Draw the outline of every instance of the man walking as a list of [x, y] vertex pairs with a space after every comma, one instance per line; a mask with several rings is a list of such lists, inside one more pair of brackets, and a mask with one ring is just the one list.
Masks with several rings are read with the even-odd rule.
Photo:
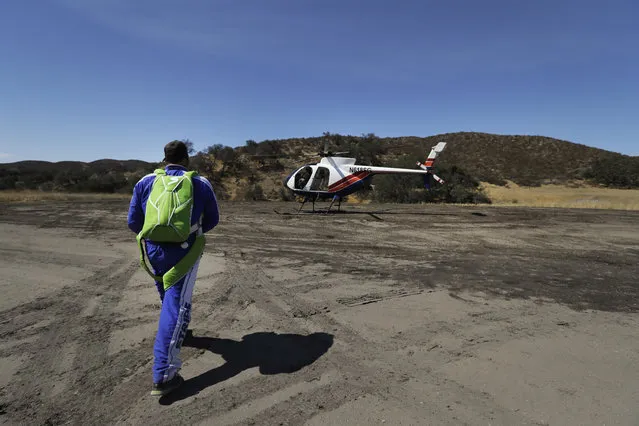
[[[154, 279], [162, 304], [154, 348], [153, 382], [152, 395], [161, 396], [168, 394], [183, 383], [183, 379], [178, 373], [181, 367], [180, 351], [190, 320], [192, 293], [204, 244], [204, 234], [214, 228], [219, 222], [219, 210], [214, 190], [207, 179], [187, 170], [189, 163], [188, 147], [182, 142], [174, 140], [164, 147], [166, 167], [142, 178], [135, 185], [130, 203], [128, 215], [128, 227], [137, 234], [140, 245], [142, 265]], [[151, 267], [146, 266], [145, 254]]]

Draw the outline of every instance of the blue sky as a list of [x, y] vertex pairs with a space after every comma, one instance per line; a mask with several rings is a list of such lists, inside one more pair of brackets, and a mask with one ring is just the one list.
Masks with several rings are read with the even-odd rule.
[[439, 0], [3, 0], [0, 4], [0, 158], [0, 163], [27, 159], [92, 161], [100, 158], [160, 160], [163, 145], [170, 140], [188, 138], [199, 148], [218, 143], [233, 146], [242, 145], [248, 140], [317, 136], [326, 131], [357, 135], [372, 132], [380, 136], [422, 136], [459, 131], [546, 135], [632, 155], [639, 155], [639, 3], [634, 0], [569, 1]]

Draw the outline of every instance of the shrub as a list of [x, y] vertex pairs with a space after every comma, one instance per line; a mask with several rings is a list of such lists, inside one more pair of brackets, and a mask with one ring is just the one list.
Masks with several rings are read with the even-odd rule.
[[260, 184], [254, 184], [247, 187], [244, 192], [244, 201], [265, 201], [266, 199], [263, 189]]
[[620, 155], [607, 155], [594, 160], [589, 167], [583, 173], [584, 177], [598, 184], [610, 187], [621, 188], [635, 188], [639, 187], [639, 157], [632, 157]]
[[[413, 175], [405, 174], [376, 176], [374, 199], [380, 202], [413, 203], [424, 202], [469, 203], [473, 204], [490, 203], [490, 199], [486, 195], [481, 188], [479, 181], [458, 167], [454, 166], [450, 168], [435, 167], [435, 173], [446, 182], [442, 185], [433, 180], [430, 186], [430, 191], [424, 188], [425, 184], [423, 175]], [[409, 156], [404, 156], [389, 166], [403, 168], [412, 168], [414, 162]]]

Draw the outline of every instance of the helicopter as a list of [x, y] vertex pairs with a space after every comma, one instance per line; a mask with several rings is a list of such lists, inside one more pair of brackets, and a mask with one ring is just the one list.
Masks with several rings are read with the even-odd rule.
[[442, 185], [445, 181], [433, 173], [434, 160], [445, 148], [447, 142], [440, 142], [432, 148], [425, 162], [416, 161], [417, 169], [412, 169], [358, 165], [355, 158], [339, 156], [349, 152], [332, 152], [328, 150], [328, 143], [326, 142], [323, 151], [317, 153], [321, 158], [318, 164], [306, 164], [287, 176], [283, 183], [285, 187], [291, 191], [297, 196], [304, 197], [298, 212], [299, 213], [307, 201], [313, 202], [313, 212], [315, 212], [315, 201], [332, 199], [327, 211], [328, 213], [336, 201], [338, 202], [337, 208], [340, 212], [341, 202], [343, 198], [365, 187], [375, 174], [419, 174], [424, 175], [424, 183], [426, 188], [430, 188], [430, 177]]

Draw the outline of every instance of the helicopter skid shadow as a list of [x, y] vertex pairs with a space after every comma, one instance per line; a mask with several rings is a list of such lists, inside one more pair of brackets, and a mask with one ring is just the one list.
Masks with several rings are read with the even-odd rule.
[[169, 405], [197, 394], [206, 388], [229, 379], [250, 368], [258, 367], [262, 375], [289, 374], [300, 370], [313, 363], [326, 353], [333, 344], [334, 335], [326, 333], [313, 333], [308, 335], [292, 334], [279, 334], [272, 332], [258, 332], [246, 335], [239, 341], [228, 339], [205, 337], [190, 337], [184, 341], [183, 346], [207, 350], [220, 355], [226, 362], [222, 365], [207, 371], [197, 376], [184, 381], [181, 387], [169, 394], [160, 398], [159, 403], [163, 405]]
[[[346, 210], [340, 210], [342, 211], [332, 210], [329, 211], [317, 209], [314, 211], [310, 210], [306, 210], [290, 212], [281, 212], [277, 211], [277, 214], [289, 216], [312, 215], [368, 215], [378, 220], [382, 221], [385, 220], [378, 215], [394, 215], [399, 216], [403, 215], [408, 216], [451, 216], [451, 213], [423, 212], [418, 212], [414, 211], [408, 212], [386, 210], [378, 211], [379, 210], [370, 211], [360, 210], [362, 211]], [[482, 216], [486, 214], [478, 214]]]

